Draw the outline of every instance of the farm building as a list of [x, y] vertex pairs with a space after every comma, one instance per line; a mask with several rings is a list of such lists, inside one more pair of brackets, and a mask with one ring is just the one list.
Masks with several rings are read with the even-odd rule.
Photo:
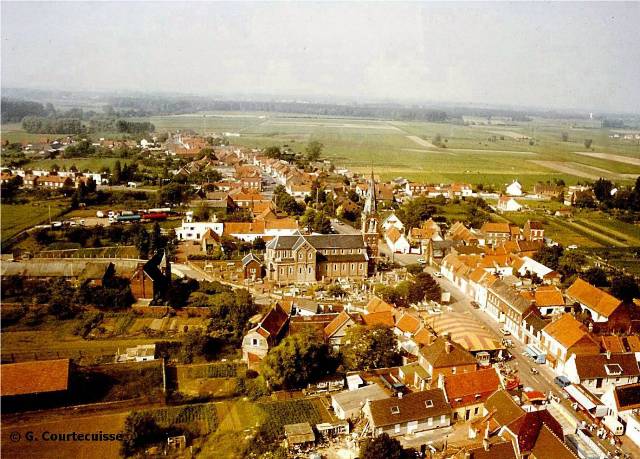
[[0, 396], [2, 401], [3, 409], [8, 411], [39, 408], [56, 404], [62, 402], [68, 393], [70, 383], [71, 363], [69, 359], [34, 361], [2, 365], [0, 369], [2, 377], [2, 383], [0, 387]]

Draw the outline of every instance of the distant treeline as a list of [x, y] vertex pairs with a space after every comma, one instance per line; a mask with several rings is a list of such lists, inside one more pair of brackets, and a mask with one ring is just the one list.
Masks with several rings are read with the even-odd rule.
[[2, 98], [1, 103], [1, 120], [3, 123], [8, 122], [20, 122], [25, 116], [48, 116], [55, 112], [51, 104], [44, 105], [38, 102], [17, 100], [8, 99]]
[[22, 119], [22, 126], [25, 131], [29, 133], [48, 134], [82, 134], [94, 132], [114, 132], [132, 134], [140, 134], [154, 131], [155, 127], [151, 122], [141, 122], [118, 119], [93, 119], [89, 121], [88, 126], [82, 122], [81, 118], [65, 118], [34, 116], [27, 116]]
[[38, 116], [27, 116], [22, 119], [22, 127], [27, 133], [50, 134], [80, 134], [84, 133], [84, 129], [80, 119], [72, 118], [54, 118]]
[[203, 99], [205, 98], [176, 99], [153, 97], [146, 98], [138, 97], [118, 97], [110, 100], [110, 104], [117, 110], [131, 110], [156, 115], [165, 115], [191, 113], [202, 111], [254, 111], [305, 114], [315, 116], [334, 116], [358, 118], [375, 118], [409, 120], [418, 120], [438, 122], [448, 120], [446, 111], [420, 107], [407, 107], [393, 104], [385, 105], [368, 104], [364, 105], [351, 105], [287, 102], [235, 101]]

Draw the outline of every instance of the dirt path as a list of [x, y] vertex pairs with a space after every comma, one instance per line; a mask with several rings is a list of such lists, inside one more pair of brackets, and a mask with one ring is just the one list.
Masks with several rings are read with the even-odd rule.
[[640, 166], [640, 158], [626, 156], [614, 154], [594, 152], [574, 152], [577, 154], [585, 156], [613, 161], [639, 166]]
[[601, 177], [611, 178], [616, 179], [627, 180], [635, 178], [638, 174], [623, 174], [617, 173], [604, 169], [577, 163], [557, 161], [529, 160], [531, 162], [549, 169], [592, 180], [596, 180]]
[[427, 148], [435, 149], [439, 149], [434, 144], [417, 136], [413, 135], [407, 135], [406, 138], [418, 144]]

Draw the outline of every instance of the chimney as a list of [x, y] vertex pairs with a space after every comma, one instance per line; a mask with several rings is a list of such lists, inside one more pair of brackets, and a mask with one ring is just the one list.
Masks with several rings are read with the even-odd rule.
[[609, 350], [606, 351], [606, 356], [607, 360], [610, 360], [611, 358], [611, 351]]
[[445, 344], [445, 350], [447, 354], [451, 353], [452, 349], [453, 349], [453, 345], [450, 341], [446, 341]]
[[442, 373], [438, 375], [437, 386], [440, 389], [444, 390], [445, 382], [445, 377]]
[[489, 438], [490, 428], [490, 424], [488, 421], [486, 424], [484, 436], [484, 440], [488, 440]]
[[490, 447], [490, 443], [488, 439], [484, 438], [486, 439], [483, 439], [483, 447], [485, 451], [489, 451]]
[[398, 398], [401, 399], [403, 398], [403, 394], [400, 390], [397, 395]]

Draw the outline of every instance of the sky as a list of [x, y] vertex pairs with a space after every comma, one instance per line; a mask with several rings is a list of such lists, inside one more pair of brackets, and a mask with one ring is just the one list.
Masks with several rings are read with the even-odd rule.
[[75, 90], [175, 92], [192, 94], [237, 96], [261, 94], [285, 98], [330, 100], [344, 98], [361, 101], [389, 101], [427, 103], [460, 103], [640, 113], [640, 3], [449, 3], [215, 2], [93, 2], [1, 2], [1, 87]]

